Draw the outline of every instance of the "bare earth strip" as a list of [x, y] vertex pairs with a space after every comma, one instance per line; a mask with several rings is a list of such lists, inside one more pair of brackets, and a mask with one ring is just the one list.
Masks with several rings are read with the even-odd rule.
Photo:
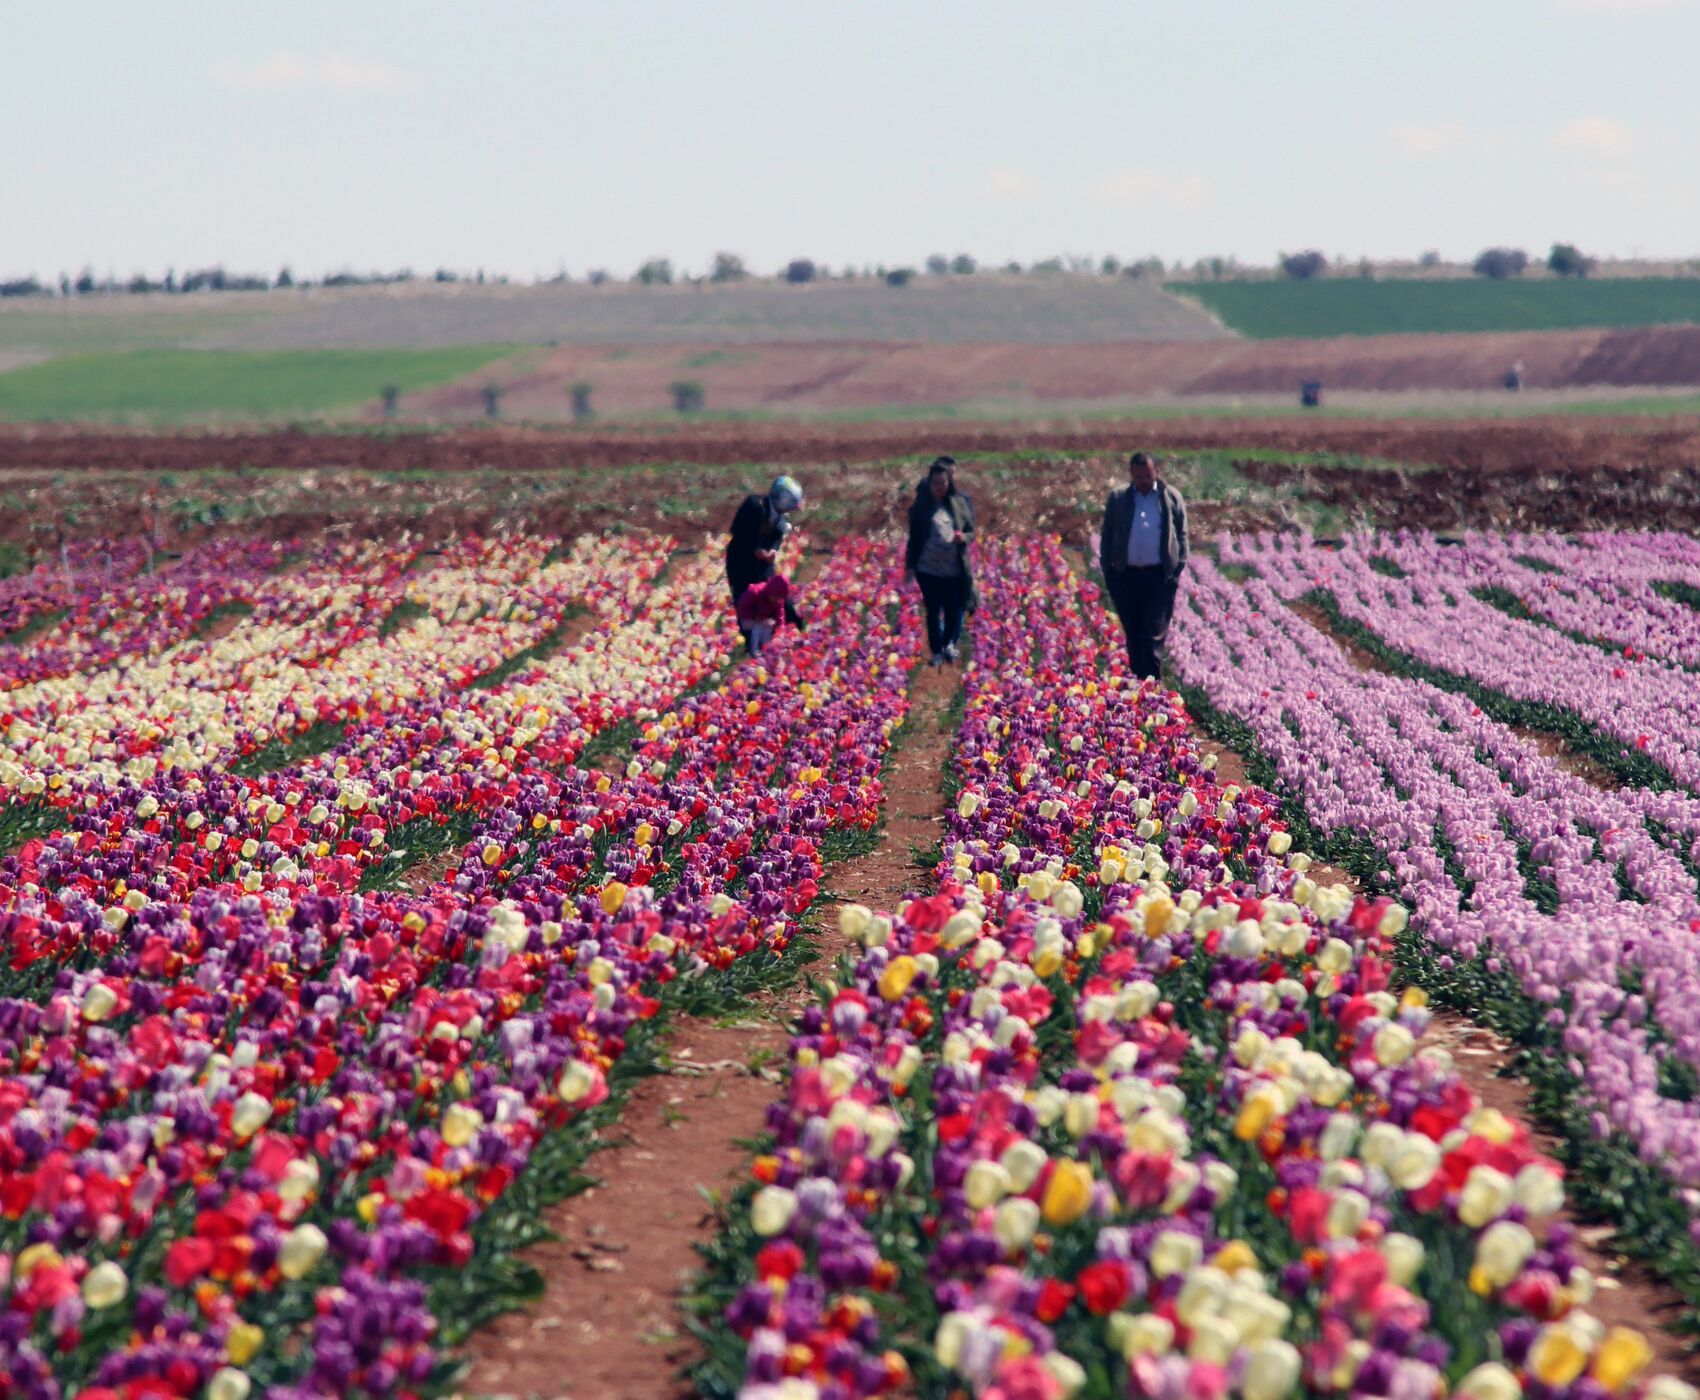
[[[968, 345], [940, 335], [928, 343], [875, 342], [847, 335], [824, 335], [808, 343], [696, 339], [631, 345], [574, 338], [517, 374], [496, 376], [505, 387], [504, 413], [532, 422], [564, 421], [571, 416], [573, 384], [591, 384], [593, 409], [603, 415], [662, 414], [671, 406], [670, 384], [681, 379], [701, 382], [713, 410], [750, 413], [865, 412], [896, 407], [975, 406], [992, 415], [1026, 406], [1107, 410], [1111, 405], [1187, 407], [1290, 404], [1306, 380], [1323, 383], [1329, 403], [1377, 404], [1419, 413], [1443, 405], [1489, 413], [1537, 399], [1555, 409], [1574, 399], [1601, 400], [1663, 386], [1690, 393], [1700, 374], [1700, 327], [1621, 332], [1580, 331], [1482, 335], [1395, 336], [1308, 341], [1187, 340], [1163, 343], [1125, 333], [1105, 342], [1035, 344], [1029, 336]], [[481, 373], [408, 400], [405, 416], [434, 421], [471, 420], [484, 414], [482, 389], [492, 376]], [[1500, 386], [1511, 363], [1524, 363], [1526, 394], [1513, 400]]]

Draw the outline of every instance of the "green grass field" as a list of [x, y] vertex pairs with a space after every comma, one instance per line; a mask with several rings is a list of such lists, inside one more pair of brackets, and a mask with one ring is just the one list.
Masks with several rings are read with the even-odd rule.
[[249, 421], [321, 416], [378, 400], [384, 385], [399, 387], [405, 412], [407, 394], [447, 383], [513, 353], [511, 346], [488, 345], [426, 350], [217, 351], [144, 350], [115, 354], [71, 356], [30, 365], [0, 375], [0, 421], [68, 421], [161, 424], [226, 419]]
[[1167, 289], [1196, 300], [1233, 330], [1255, 339], [1310, 338], [1355, 335], [1617, 328], [1700, 322], [1700, 278], [1635, 278], [1596, 280], [1506, 280], [1384, 281], [1338, 278], [1307, 281], [1169, 283]]

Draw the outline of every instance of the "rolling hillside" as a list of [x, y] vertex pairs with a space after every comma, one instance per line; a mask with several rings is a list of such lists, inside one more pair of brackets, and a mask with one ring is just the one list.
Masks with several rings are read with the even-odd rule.
[[1196, 301], [1235, 332], [1256, 339], [1298, 339], [1419, 333], [1437, 334], [1639, 327], [1676, 324], [1700, 324], [1700, 278], [1616, 278], [1596, 280], [1531, 279], [1375, 280], [1342, 277], [1305, 281], [1235, 281], [1168, 284], [1169, 290]]

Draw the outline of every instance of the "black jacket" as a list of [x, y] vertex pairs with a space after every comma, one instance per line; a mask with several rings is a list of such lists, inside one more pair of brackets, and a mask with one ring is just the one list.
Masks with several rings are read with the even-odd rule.
[[[1178, 491], [1166, 481], [1159, 479], [1156, 488], [1161, 507], [1160, 560], [1166, 576], [1171, 582], [1178, 580], [1187, 563], [1189, 549], [1185, 504]], [[1134, 491], [1129, 485], [1112, 492], [1107, 501], [1100, 536], [1100, 566], [1106, 577], [1125, 571], [1129, 536], [1134, 510]]]
[[782, 513], [775, 508], [767, 493], [753, 493], [745, 498], [735, 514], [726, 551], [726, 568], [728, 579], [735, 593], [741, 593], [744, 588], [772, 577], [775, 571], [775, 562], [757, 560], [756, 550], [776, 550], [786, 531]]
[[[908, 515], [908, 540], [906, 552], [906, 570], [914, 572], [923, 552], [931, 530], [931, 521], [940, 503], [935, 502], [927, 482], [923, 481], [918, 487]], [[967, 560], [967, 545], [974, 533], [974, 515], [971, 498], [953, 487], [942, 503], [949, 509], [956, 534], [956, 544], [962, 563], [965, 577], [971, 577]]]

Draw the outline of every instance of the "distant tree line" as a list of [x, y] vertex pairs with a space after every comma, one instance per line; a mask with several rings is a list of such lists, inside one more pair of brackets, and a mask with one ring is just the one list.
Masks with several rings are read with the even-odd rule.
[[[1535, 264], [1523, 249], [1496, 246], [1482, 250], [1470, 264], [1447, 264], [1436, 251], [1425, 251], [1413, 260], [1350, 259], [1313, 249], [1279, 253], [1273, 268], [1248, 265], [1232, 257], [1215, 256], [1167, 263], [1156, 255], [1126, 259], [1113, 255], [1062, 254], [1031, 261], [987, 264], [966, 253], [929, 253], [918, 266], [877, 264], [831, 266], [808, 256], [793, 257], [764, 279], [736, 252], [716, 251], [704, 272], [688, 272], [663, 255], [645, 258], [627, 278], [596, 267], [576, 277], [563, 268], [536, 281], [542, 285], [586, 284], [597, 287], [622, 280], [648, 287], [719, 285], [769, 280], [799, 287], [822, 282], [869, 281], [902, 288], [918, 278], [954, 279], [994, 272], [1005, 276], [1092, 275], [1135, 279], [1209, 281], [1281, 278], [1298, 281], [1345, 277], [1390, 279], [1474, 275], [1493, 281], [1520, 277]], [[126, 279], [96, 275], [92, 268], [45, 283], [34, 274], [0, 280], [0, 298], [179, 294], [393, 285], [412, 283], [509, 283], [508, 276], [439, 268], [434, 273], [337, 271], [316, 279], [295, 277], [286, 265], [273, 277], [232, 272], [218, 265], [154, 278], [138, 273]], [[1572, 243], [1553, 243], [1542, 265], [1548, 276], [1585, 279], [1596, 271], [1599, 262]], [[1638, 272], [1642, 275], [1700, 275], [1700, 259], [1673, 263], [1612, 265], [1612, 273]]]
[[62, 272], [54, 283], [44, 283], [36, 274], [0, 280], [0, 297], [157, 295], [284, 290], [292, 288], [382, 286], [428, 281], [436, 283], [508, 283], [506, 275], [487, 277], [482, 269], [470, 274], [441, 267], [424, 279], [409, 268], [391, 272], [341, 270], [316, 279], [295, 277], [286, 265], [274, 277], [229, 271], [221, 265], [178, 273], [172, 268], [156, 279], [140, 272], [122, 280], [110, 274], [101, 276], [88, 266], [74, 276]]
[[[1278, 255], [1280, 272], [1290, 280], [1305, 281], [1342, 273], [1367, 277], [1379, 276], [1385, 270], [1363, 258], [1352, 264], [1343, 259], [1332, 261], [1320, 251], [1313, 249]], [[1504, 280], [1520, 277], [1532, 263], [1527, 251], [1515, 247], [1493, 246], [1482, 250], [1471, 263], [1471, 270], [1476, 276], [1492, 280]], [[1597, 260], [1570, 243], [1553, 243], [1545, 260], [1545, 267], [1552, 276], [1563, 278], [1585, 278], [1597, 268]], [[1432, 271], [1444, 267], [1438, 252], [1427, 251], [1416, 262], [1419, 269]]]

